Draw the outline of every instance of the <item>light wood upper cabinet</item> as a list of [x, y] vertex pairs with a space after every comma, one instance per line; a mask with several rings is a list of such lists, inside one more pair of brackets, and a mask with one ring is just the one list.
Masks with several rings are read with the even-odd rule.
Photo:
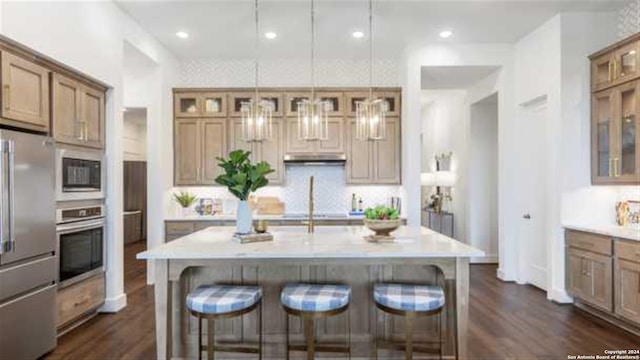
[[356, 139], [355, 135], [356, 123], [356, 119], [349, 119], [349, 125], [347, 147], [347, 156], [346, 171], [347, 183], [352, 184], [401, 184], [400, 144], [401, 140], [400, 120], [396, 118], [388, 118], [386, 126], [386, 136], [384, 140], [372, 141], [364, 141]]
[[617, 258], [615, 262], [614, 276], [615, 294], [615, 305], [614, 312], [618, 315], [636, 324], [640, 325], [640, 262], [635, 262]]
[[1, 52], [2, 79], [1, 98], [3, 123], [15, 126], [24, 127], [31, 130], [48, 131], [50, 118], [49, 87], [49, 75], [50, 71], [43, 67], [7, 52]]
[[201, 146], [200, 121], [196, 119], [178, 119], [175, 123], [174, 158], [174, 179], [175, 185], [198, 185], [200, 181], [201, 161]]
[[195, 117], [199, 118], [206, 117], [227, 117], [227, 94], [223, 92], [213, 92], [176, 92], [174, 95], [174, 113], [176, 117]]
[[79, 81], [59, 74], [54, 74], [52, 82], [53, 114], [52, 118], [53, 132], [54, 137], [57, 142], [102, 149], [104, 145], [105, 131], [105, 96], [104, 92], [85, 85]]
[[640, 77], [640, 35], [636, 34], [590, 56], [591, 64], [592, 91], [594, 92], [606, 89]]
[[374, 163], [374, 182], [378, 184], [400, 184], [401, 180], [400, 147], [401, 138], [400, 137], [400, 123], [399, 119], [393, 118], [387, 118], [386, 123], [386, 134], [385, 139], [373, 142], [374, 152], [373, 165]]
[[197, 117], [201, 116], [201, 110], [202, 106], [201, 101], [200, 94], [196, 93], [176, 93], [174, 96], [174, 113], [176, 117]]
[[231, 141], [229, 151], [241, 149], [247, 151], [252, 151], [251, 160], [255, 162], [264, 161], [268, 162], [275, 171], [266, 177], [272, 185], [284, 183], [284, 165], [283, 160], [284, 156], [285, 136], [284, 138], [285, 128], [285, 121], [281, 119], [273, 119], [272, 125], [273, 127], [273, 139], [266, 141], [249, 143], [243, 140], [241, 132], [241, 119], [234, 119], [230, 134]]
[[350, 184], [370, 184], [373, 180], [373, 147], [370, 141], [361, 141], [355, 138], [356, 130], [356, 119], [350, 119], [347, 134], [347, 142], [346, 181]]
[[207, 119], [201, 121], [202, 145], [202, 153], [201, 157], [202, 161], [201, 168], [202, 168], [201, 175], [200, 184], [209, 185], [215, 185], [215, 179], [222, 173], [222, 169], [218, 165], [217, 157], [225, 157], [227, 154], [227, 124], [226, 119]]
[[284, 174], [285, 172], [283, 160], [284, 156], [284, 120], [278, 119], [273, 119], [273, 139], [268, 141], [259, 142], [254, 144], [254, 151], [257, 152], [259, 160], [268, 162], [275, 171], [266, 177], [270, 182], [270, 184], [284, 184]]
[[638, 143], [640, 139], [640, 127], [638, 123], [638, 118], [640, 114], [640, 80], [635, 80], [618, 86], [595, 93], [592, 98], [592, 184], [640, 184], [640, 149]]
[[[235, 117], [242, 117], [242, 104], [251, 101], [255, 96], [255, 92], [247, 91], [243, 92], [230, 93], [228, 97], [229, 101], [229, 115]], [[269, 101], [272, 105], [272, 113], [273, 117], [282, 117], [285, 112], [283, 100], [283, 96], [281, 93], [273, 92], [259, 92], [260, 99]]]
[[328, 139], [325, 141], [309, 141], [298, 138], [298, 128], [297, 119], [287, 119], [286, 150], [287, 153], [295, 153], [299, 154], [306, 153], [341, 153], [345, 152], [345, 148], [344, 144], [345, 140], [345, 130], [343, 118], [338, 118], [332, 117], [327, 120], [328, 134]]
[[54, 138], [59, 142], [74, 144], [82, 143], [82, 129], [79, 121], [79, 117], [81, 106], [81, 87], [80, 82], [58, 74], [53, 74], [52, 82], [53, 92], [52, 116]]
[[81, 101], [80, 123], [84, 126], [84, 141], [83, 145], [91, 147], [100, 148], [104, 148], [104, 137], [105, 133], [104, 129], [105, 109], [105, 104], [104, 93], [86, 86], [82, 88]]

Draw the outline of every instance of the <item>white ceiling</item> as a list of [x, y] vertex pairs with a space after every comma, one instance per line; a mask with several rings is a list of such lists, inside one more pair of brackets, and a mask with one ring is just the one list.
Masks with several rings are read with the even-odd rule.
[[[612, 11], [620, 9], [628, 0], [416, 0], [375, 0], [374, 30], [375, 58], [397, 58], [407, 43], [513, 43], [554, 15], [563, 11]], [[135, 0], [115, 0], [119, 7], [131, 16], [144, 28], [152, 34], [181, 59], [241, 59], [254, 57], [254, 35], [253, 0], [165, 1]], [[317, 46], [317, 58], [367, 58], [368, 1], [364, 0], [316, 0]], [[308, 57], [310, 42], [310, 0], [260, 0], [261, 35], [271, 30], [278, 34], [277, 39], [268, 41], [261, 36], [260, 56], [273, 58]], [[453, 30], [455, 35], [446, 41], [438, 37], [439, 32], [446, 28]], [[364, 30], [366, 35], [364, 39], [357, 40], [350, 37], [353, 30]], [[179, 39], [174, 34], [180, 30], [188, 31], [189, 39]]]
[[501, 68], [497, 66], [426, 66], [421, 68], [421, 87], [424, 90], [439, 89], [465, 89], [475, 84]]

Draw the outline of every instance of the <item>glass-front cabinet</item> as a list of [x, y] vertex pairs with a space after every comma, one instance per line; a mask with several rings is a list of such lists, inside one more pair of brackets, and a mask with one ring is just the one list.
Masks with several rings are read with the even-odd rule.
[[640, 185], [640, 126], [638, 118], [640, 114], [640, 32], [589, 56], [591, 64], [592, 101], [591, 122], [591, 177], [593, 185]]
[[638, 142], [640, 138], [640, 129], [638, 125], [638, 120], [640, 101], [640, 80], [635, 80], [614, 88], [593, 94], [592, 124], [592, 183], [597, 184], [629, 184], [640, 183], [640, 160]]

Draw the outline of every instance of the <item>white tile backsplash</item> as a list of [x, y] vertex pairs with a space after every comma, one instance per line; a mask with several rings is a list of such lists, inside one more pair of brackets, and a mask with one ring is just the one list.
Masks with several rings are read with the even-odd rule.
[[[353, 193], [362, 198], [364, 207], [388, 203], [389, 197], [396, 196], [401, 197], [404, 205], [404, 193], [401, 186], [381, 186], [377, 185], [361, 186], [347, 185], [345, 181], [345, 168], [341, 166], [286, 166], [286, 183], [282, 186], [269, 186], [258, 190], [256, 196], [278, 196], [286, 205], [286, 213], [305, 213], [308, 209], [309, 176], [314, 176], [315, 209], [316, 213], [347, 213], [351, 207], [351, 198]], [[173, 191], [186, 190], [191, 191], [199, 197], [230, 199], [235, 199], [224, 187], [181, 187], [173, 189], [167, 196], [171, 196]], [[169, 211], [168, 216], [174, 216], [179, 213], [176, 204], [172, 202], [172, 207]]]

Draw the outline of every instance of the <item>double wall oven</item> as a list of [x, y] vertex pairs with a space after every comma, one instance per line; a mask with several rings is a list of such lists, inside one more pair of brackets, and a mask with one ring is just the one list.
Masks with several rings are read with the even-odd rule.
[[59, 287], [62, 288], [91, 277], [104, 271], [106, 259], [105, 244], [105, 222], [103, 205], [95, 205], [75, 208], [57, 209], [57, 236], [58, 270]]

